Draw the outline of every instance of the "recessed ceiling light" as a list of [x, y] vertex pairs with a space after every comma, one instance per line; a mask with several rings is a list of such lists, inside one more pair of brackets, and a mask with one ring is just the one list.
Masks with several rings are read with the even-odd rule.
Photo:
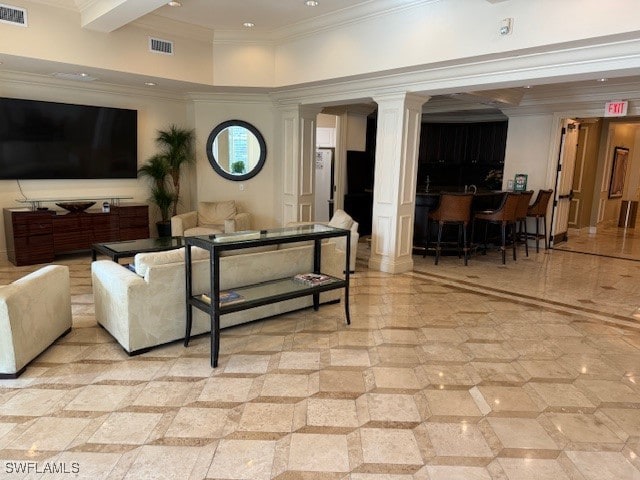
[[522, 88], [529, 89], [533, 88], [532, 87], [531, 85], [526, 85]]
[[158, 85], [154, 82], [145, 82], [143, 83], [147, 86], [155, 86]]
[[600, 82], [605, 82], [609, 79], [605, 78], [601, 78], [596, 81]]
[[78, 74], [80, 75], [80, 76], [84, 78], [88, 77], [90, 75], [88, 74], [83, 72]]
[[306, 6], [314, 7], [318, 5], [318, 1], [314, 0], [309, 0], [305, 1], [305, 3]]
[[167, 5], [173, 7], [180, 7], [182, 6], [181, 2], [177, 1], [169, 1]]
[[252, 22], [245, 22], [244, 21], [243, 26], [247, 28], [251, 28], [255, 26], [256, 25]]

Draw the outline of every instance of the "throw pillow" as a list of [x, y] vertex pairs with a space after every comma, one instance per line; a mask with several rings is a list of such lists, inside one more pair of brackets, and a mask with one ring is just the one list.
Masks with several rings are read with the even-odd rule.
[[224, 225], [224, 221], [227, 219], [231, 219], [236, 215], [237, 211], [235, 201], [231, 200], [232, 201], [218, 202], [200, 202], [198, 206], [198, 225]]
[[337, 209], [330, 221], [329, 220], [328, 225], [335, 228], [350, 229], [354, 222], [353, 220], [347, 213], [340, 209]]

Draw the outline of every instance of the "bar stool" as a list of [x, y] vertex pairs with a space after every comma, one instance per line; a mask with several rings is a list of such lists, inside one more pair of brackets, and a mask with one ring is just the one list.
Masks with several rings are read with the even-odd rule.
[[[545, 244], [545, 250], [548, 249], [547, 226], [546, 216], [549, 202], [553, 194], [553, 189], [547, 190], [540, 190], [533, 204], [529, 206], [527, 213], [527, 217], [535, 218], [536, 228], [535, 235], [531, 234], [536, 240], [536, 252], [539, 253], [539, 240], [541, 236], [544, 238]], [[539, 220], [542, 219], [543, 223], [544, 234], [540, 236], [539, 229]]]
[[[462, 235], [462, 250], [464, 254], [464, 265], [468, 264], [467, 226], [471, 218], [471, 205], [473, 198], [473, 193], [442, 193], [440, 199], [438, 207], [433, 211], [429, 212], [427, 224], [430, 220], [438, 222], [438, 231], [436, 247], [435, 265], [438, 265], [441, 249], [442, 232], [444, 225], [458, 225], [458, 248], [460, 248], [460, 238]], [[427, 225], [427, 238], [424, 257], [428, 249], [429, 237], [429, 226]]]
[[[481, 220], [487, 222], [487, 228], [489, 223], [501, 224], [501, 240], [502, 262], [504, 265], [506, 262], [506, 227], [511, 225], [512, 231], [513, 259], [516, 260], [516, 249], [515, 234], [516, 212], [520, 194], [509, 192], [504, 195], [500, 206], [494, 210], [488, 210], [476, 212], [474, 216], [474, 220]], [[485, 227], [485, 234], [484, 247], [486, 252], [487, 236], [487, 230]]]
[[[523, 242], [525, 246], [525, 253], [527, 257], [529, 256], [527, 239], [528, 237], [526, 220], [529, 208], [529, 204], [534, 192], [532, 190], [528, 191], [520, 192], [516, 213], [516, 221], [518, 225], [518, 232], [514, 241]], [[524, 231], [524, 237], [523, 234], [523, 229]]]

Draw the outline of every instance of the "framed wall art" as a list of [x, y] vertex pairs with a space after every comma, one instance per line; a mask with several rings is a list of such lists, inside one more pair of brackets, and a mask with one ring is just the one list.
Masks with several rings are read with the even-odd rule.
[[622, 147], [615, 147], [612, 162], [612, 166], [608, 198], [618, 198], [622, 197], [629, 155], [629, 149]]

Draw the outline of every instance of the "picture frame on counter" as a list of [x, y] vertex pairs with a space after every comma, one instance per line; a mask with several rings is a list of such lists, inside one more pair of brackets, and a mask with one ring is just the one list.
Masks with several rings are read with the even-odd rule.
[[516, 192], [522, 192], [526, 191], [527, 187], [527, 183], [528, 175], [526, 174], [516, 174], [514, 178], [513, 191]]

